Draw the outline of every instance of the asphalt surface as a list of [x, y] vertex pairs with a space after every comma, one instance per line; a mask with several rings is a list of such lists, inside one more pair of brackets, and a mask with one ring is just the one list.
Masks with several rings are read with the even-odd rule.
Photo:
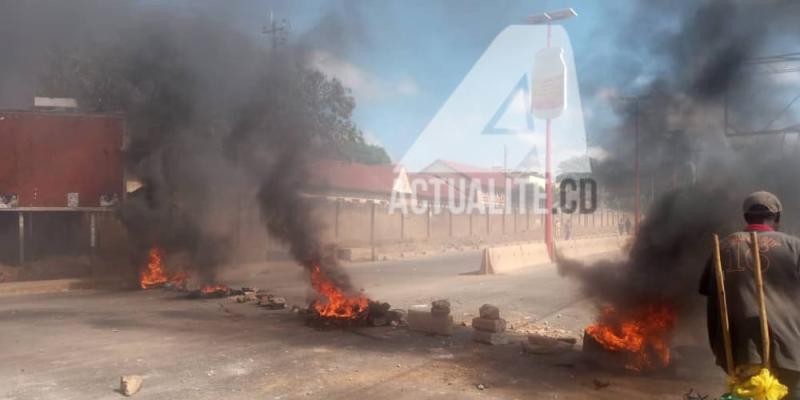
[[[681, 338], [672, 368], [646, 376], [588, 363], [578, 350], [555, 356], [523, 355], [518, 344], [487, 346], [470, 341], [470, 327], [457, 326], [453, 337], [435, 337], [397, 328], [364, 328], [340, 330], [320, 330], [306, 325], [303, 318], [290, 311], [268, 311], [251, 304], [238, 304], [230, 299], [188, 300], [184, 293], [161, 290], [144, 291], [92, 291], [0, 297], [0, 399], [118, 399], [119, 376], [129, 374], [143, 374], [145, 381], [137, 399], [409, 399], [650, 398], [681, 399], [691, 388], [714, 397], [721, 393], [723, 377], [713, 365], [704, 344], [691, 335]], [[346, 266], [353, 279], [371, 298], [391, 303], [395, 308], [404, 308], [442, 298], [450, 299], [456, 322], [470, 321], [482, 303], [494, 303], [513, 327], [509, 334], [523, 338], [526, 331], [559, 329], [578, 337], [596, 311], [572, 282], [557, 275], [552, 265], [535, 266], [522, 273], [505, 276], [484, 276], [468, 274], [479, 269], [479, 253], [454, 253], [426, 258]], [[290, 304], [304, 305], [310, 293], [303, 270], [289, 263], [274, 263], [233, 268], [220, 274], [221, 283], [264, 288], [286, 297]]]
[[[375, 300], [389, 302], [395, 308], [406, 308], [417, 305], [429, 305], [433, 300], [447, 299], [451, 302], [454, 318], [457, 322], [472, 319], [482, 304], [489, 303], [500, 307], [504, 318], [513, 321], [518, 319], [537, 320], [558, 314], [558, 311], [583, 299], [575, 283], [558, 275], [554, 267], [550, 264], [532, 267], [529, 271], [507, 275], [485, 276], [476, 274], [480, 267], [480, 253], [476, 251], [459, 252], [414, 259], [351, 264], [346, 267], [355, 286], [364, 290], [366, 294]], [[254, 286], [276, 291], [297, 303], [302, 303], [313, 296], [302, 268], [290, 263], [278, 263], [266, 268], [261, 265], [251, 265], [223, 272], [221, 279], [234, 286]]]

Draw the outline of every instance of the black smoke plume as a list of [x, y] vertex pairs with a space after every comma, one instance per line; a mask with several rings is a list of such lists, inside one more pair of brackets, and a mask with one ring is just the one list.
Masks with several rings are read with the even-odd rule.
[[614, 126], [602, 134], [609, 157], [594, 164], [596, 177], [610, 191], [612, 200], [631, 209], [633, 173], [633, 135], [634, 117], [639, 119], [642, 177], [643, 204], [651, 203], [625, 261], [604, 261], [590, 265], [567, 259], [558, 260], [560, 273], [579, 279], [586, 293], [600, 304], [628, 310], [644, 303], [669, 303], [688, 313], [698, 301], [697, 292], [700, 274], [710, 254], [713, 233], [725, 234], [742, 228], [741, 201], [749, 192], [766, 189], [777, 194], [785, 204], [784, 229], [797, 230], [800, 211], [794, 206], [800, 199], [800, 188], [796, 176], [800, 160], [797, 151], [785, 151], [781, 137], [728, 137], [724, 123], [724, 106], [727, 101], [733, 122], [758, 120], [760, 115], [773, 115], [783, 107], [776, 94], [758, 99], [746, 92], [757, 78], [748, 60], [764, 55], [765, 50], [778, 52], [786, 37], [795, 37], [800, 31], [792, 16], [800, 12], [800, 3], [788, 1], [747, 2], [717, 0], [666, 6], [643, 2], [621, 45], [639, 49], [620, 62], [638, 64], [637, 68], [626, 69], [641, 72], [648, 65], [654, 76], [651, 83], [637, 94], [638, 99], [621, 110], [621, 125]]
[[[127, 138], [124, 155], [127, 175], [142, 182], [142, 188], [130, 194], [120, 213], [130, 240], [133, 266], [144, 266], [148, 248], [157, 244], [169, 254], [184, 254], [185, 268], [198, 268], [202, 279], [210, 284], [218, 268], [235, 260], [239, 208], [257, 207], [270, 235], [288, 244], [295, 259], [305, 265], [323, 259], [319, 222], [312, 217], [310, 201], [303, 195], [313, 158], [339, 156], [339, 144], [364, 140], [350, 118], [355, 104], [350, 92], [338, 82], [307, 66], [308, 43], [296, 48], [289, 42], [274, 48], [256, 32], [249, 33], [224, 16], [234, 14], [226, 2], [225, 13], [215, 12], [214, 5], [199, 7], [190, 13], [165, 5], [145, 5], [134, 2], [115, 2], [112, 7], [100, 1], [82, 1], [63, 6], [49, 2], [19, 3], [3, 12], [1, 28], [12, 37], [23, 38], [37, 46], [16, 50], [17, 62], [0, 61], [0, 85], [10, 82], [5, 77], [35, 74], [32, 87], [20, 92], [58, 97], [76, 97], [83, 112], [124, 113], [127, 123]], [[321, 267], [344, 289], [351, 289], [348, 278], [329, 257]], [[58, 10], [64, 11], [51, 27], [45, 22]], [[63, 29], [65, 25], [82, 27], [78, 30]]]
[[348, 117], [353, 105], [341, 84], [326, 80], [322, 74], [312, 71], [297, 75], [288, 73], [298, 66], [292, 60], [270, 63], [269, 73], [253, 85], [251, 96], [255, 101], [242, 107], [225, 142], [226, 154], [246, 171], [257, 188], [256, 198], [261, 211], [261, 217], [270, 233], [286, 241], [293, 257], [305, 266], [320, 265], [327, 277], [344, 290], [352, 289], [348, 276], [337, 265], [334, 257], [330, 257], [319, 238], [320, 222], [314, 218], [310, 201], [302, 193], [314, 165], [314, 159], [336, 143], [353, 139], [357, 132]]

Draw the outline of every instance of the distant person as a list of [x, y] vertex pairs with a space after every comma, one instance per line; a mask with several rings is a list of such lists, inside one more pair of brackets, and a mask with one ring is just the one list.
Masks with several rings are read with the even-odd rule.
[[626, 215], [625, 220], [625, 234], [627, 235], [631, 233], [632, 231], [632, 224], [630, 218], [629, 219]]
[[563, 231], [563, 236], [564, 240], [569, 240], [571, 236], [572, 221], [571, 217], [570, 219], [568, 219], [564, 222]]
[[[780, 223], [782, 206], [778, 198], [771, 193], [762, 191], [750, 194], [743, 202], [743, 214], [747, 224], [742, 231], [731, 234], [721, 241], [720, 246], [728, 310], [733, 358], [737, 376], [746, 379], [758, 372], [762, 363], [760, 350], [762, 342], [750, 239], [750, 232], [758, 232], [758, 237], [770, 336], [771, 358], [771, 371], [789, 390], [789, 395], [784, 399], [800, 399], [800, 239], [777, 231]], [[714, 267], [709, 259], [702, 276], [700, 286], [700, 293], [707, 298], [707, 327], [710, 344], [718, 365], [724, 368], [726, 361], [720, 318]]]
[[618, 228], [619, 234], [620, 236], [624, 235], [625, 229], [625, 218], [624, 216], [619, 219], [618, 220]]

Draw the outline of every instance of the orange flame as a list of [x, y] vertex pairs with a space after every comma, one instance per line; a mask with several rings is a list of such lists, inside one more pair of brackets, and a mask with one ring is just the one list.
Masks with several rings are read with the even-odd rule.
[[162, 251], [157, 246], [153, 246], [149, 251], [148, 256], [148, 263], [145, 269], [140, 272], [140, 285], [142, 289], [146, 289], [160, 286], [168, 282], [168, 278], [164, 270], [162, 263]]
[[227, 286], [223, 285], [206, 285], [208, 286], [203, 286], [200, 290], [202, 294], [209, 294], [217, 292], [227, 292], [230, 290]]
[[313, 303], [313, 307], [320, 316], [331, 318], [348, 319], [356, 319], [365, 316], [369, 303], [369, 299], [362, 295], [348, 296], [324, 275], [319, 264], [313, 264], [311, 272], [311, 281], [313, 289], [325, 299], [324, 303], [318, 300]]
[[586, 329], [586, 333], [602, 346], [611, 351], [620, 351], [630, 353], [631, 357], [625, 367], [635, 371], [640, 371], [660, 366], [664, 367], [669, 365], [670, 359], [669, 341], [676, 321], [676, 314], [674, 308], [664, 305], [647, 305], [626, 314], [618, 313], [613, 307], [605, 307], [598, 323], [590, 326]]
[[140, 272], [139, 281], [141, 289], [148, 289], [162, 286], [167, 283], [171, 283], [177, 286], [185, 286], [188, 276], [186, 272], [181, 271], [171, 276], [167, 272], [163, 264], [162, 259], [163, 251], [157, 246], [153, 246], [148, 253], [148, 265]]
[[178, 271], [171, 279], [171, 281], [175, 286], [184, 287], [186, 286], [189, 275], [189, 274], [183, 271]]

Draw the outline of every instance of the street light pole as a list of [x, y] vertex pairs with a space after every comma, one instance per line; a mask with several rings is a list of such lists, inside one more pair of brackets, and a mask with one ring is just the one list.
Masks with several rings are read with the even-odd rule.
[[[547, 248], [549, 259], [554, 260], [553, 216], [553, 191], [552, 170], [551, 147], [551, 132], [552, 118], [546, 118], [545, 146], [545, 231], [545, 244]], [[547, 24], [546, 48], [551, 48], [551, 29], [552, 21], [557, 20], [564, 20], [578, 15], [572, 8], [538, 14], [528, 17], [528, 22], [532, 24]]]

